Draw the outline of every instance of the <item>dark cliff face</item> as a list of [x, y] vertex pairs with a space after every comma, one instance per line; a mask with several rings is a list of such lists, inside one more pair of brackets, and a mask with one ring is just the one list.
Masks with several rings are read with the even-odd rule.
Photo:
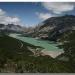
[[[65, 32], [69, 30], [72, 30], [75, 27], [75, 16], [71, 15], [60, 16], [60, 17], [52, 17], [52, 18], [49, 18], [41, 23], [39, 24], [40, 27], [39, 28], [38, 27], [36, 31], [38, 33], [38, 35], [41, 33], [42, 34], [46, 32], [48, 34], [49, 39], [53, 39], [56, 40], [61, 35]], [[39, 32], [41, 32], [39, 33]]]

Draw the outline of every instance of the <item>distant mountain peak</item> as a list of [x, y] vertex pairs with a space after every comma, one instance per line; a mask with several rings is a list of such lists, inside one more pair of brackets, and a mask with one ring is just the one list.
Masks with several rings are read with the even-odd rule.
[[8, 24], [9, 25], [0, 24], [0, 30], [5, 30], [17, 32], [22, 32], [23, 31], [23, 27], [19, 26], [21, 25]]

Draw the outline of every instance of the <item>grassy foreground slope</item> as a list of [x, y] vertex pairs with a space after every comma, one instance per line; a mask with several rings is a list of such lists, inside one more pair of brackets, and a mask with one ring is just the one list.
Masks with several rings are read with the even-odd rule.
[[[61, 61], [54, 59], [49, 56], [40, 56], [36, 57], [32, 56], [33, 54], [27, 47], [27, 46], [31, 47], [35, 49], [36, 47], [30, 44], [26, 43], [23, 42], [13, 38], [9, 37], [5, 35], [1, 36], [0, 37], [0, 72], [18, 72], [20, 73], [25, 72], [29, 72], [38, 73], [36, 72], [45, 73], [60, 73], [69, 72], [67, 73], [71, 72], [75, 72], [73, 67], [67, 62], [63, 61]], [[21, 47], [21, 43], [23, 43], [23, 47]]]

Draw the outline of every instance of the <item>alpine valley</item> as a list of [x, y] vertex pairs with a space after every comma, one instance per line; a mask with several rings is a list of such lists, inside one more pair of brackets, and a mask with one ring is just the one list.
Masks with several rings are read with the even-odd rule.
[[45, 20], [34, 27], [25, 27], [20, 25], [8, 24], [9, 25], [0, 24], [0, 72], [7, 73], [5, 72], [10, 73], [8, 72], [13, 73], [75, 73], [75, 16], [73, 15], [63, 15], [65, 16], [52, 17]]

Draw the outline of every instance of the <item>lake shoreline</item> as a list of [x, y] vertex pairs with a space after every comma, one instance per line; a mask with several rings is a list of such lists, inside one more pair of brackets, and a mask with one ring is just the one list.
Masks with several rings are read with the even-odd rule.
[[[17, 36], [22, 34], [11, 34], [8, 36], [10, 36], [17, 39], [22, 41], [25, 42], [29, 43], [35, 46], [39, 46], [44, 49], [40, 49], [42, 50], [40, 51], [42, 55], [48, 55], [54, 58], [63, 53], [65, 52], [63, 50], [58, 48], [57, 46], [58, 44], [48, 41], [38, 40], [34, 38], [24, 37]], [[35, 52], [36, 48], [35, 50], [32, 52]]]
[[43, 55], [43, 56], [48, 55], [52, 57], [53, 58], [55, 58], [65, 52], [63, 51], [53, 51], [43, 50], [41, 51]]

